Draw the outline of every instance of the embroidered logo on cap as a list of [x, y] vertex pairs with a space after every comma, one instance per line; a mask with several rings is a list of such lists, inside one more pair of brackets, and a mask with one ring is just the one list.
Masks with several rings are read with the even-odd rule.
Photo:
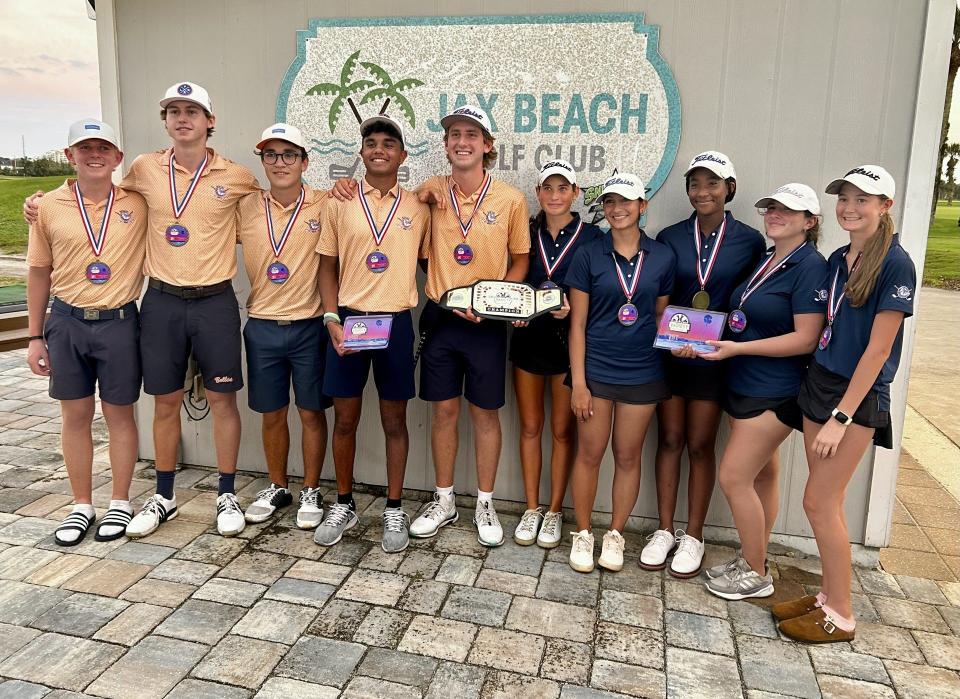
[[87, 130], [101, 130], [100, 126], [96, 124], [85, 124], [84, 127]]
[[573, 170], [569, 165], [562, 161], [552, 161], [545, 164], [541, 169], [541, 171], [545, 171], [551, 168], [560, 168], [572, 172]]
[[453, 115], [462, 115], [469, 116], [481, 121], [485, 120], [485, 115], [482, 114], [470, 108], [465, 106], [457, 109], [453, 112]]
[[180, 95], [184, 95], [184, 96], [192, 94], [193, 88], [189, 84], [185, 83], [178, 86], [177, 91]]
[[283, 128], [275, 128], [271, 130], [271, 133], [286, 133], [286, 130]]
[[845, 177], [846, 177], [852, 174], [859, 174], [869, 178], [875, 181], [880, 181], [880, 175], [872, 172], [861, 167], [858, 167], [853, 169], [846, 173]]
[[720, 158], [719, 158], [712, 154], [708, 153], [704, 153], [695, 157], [693, 161], [695, 163], [704, 161], [708, 161], [715, 162], [721, 165], [727, 165], [727, 162]]
[[802, 199], [806, 196], [803, 193], [793, 188], [788, 185], [785, 185], [778, 188], [774, 193], [775, 194], [786, 193], [798, 198]]
[[633, 187], [637, 185], [633, 180], [621, 177], [614, 177], [607, 180], [604, 184], [604, 188], [619, 184], [622, 184]]

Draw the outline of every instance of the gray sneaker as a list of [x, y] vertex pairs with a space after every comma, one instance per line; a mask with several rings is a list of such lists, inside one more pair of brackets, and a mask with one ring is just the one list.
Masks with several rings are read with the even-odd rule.
[[407, 548], [409, 543], [409, 531], [410, 517], [402, 508], [385, 508], [383, 514], [383, 525], [382, 548], [384, 552], [391, 553], [401, 552]]
[[737, 568], [742, 555], [742, 550], [738, 549], [735, 556], [731, 559], [723, 563], [711, 567], [704, 570], [706, 577], [711, 580], [721, 577], [726, 576]]
[[326, 516], [322, 522], [317, 528], [314, 537], [315, 543], [324, 546], [331, 546], [339, 542], [345, 532], [355, 526], [359, 522], [356, 512], [347, 505], [339, 503], [332, 503], [329, 508]]
[[719, 597], [730, 600], [741, 600], [749, 598], [757, 598], [768, 597], [774, 594], [773, 576], [768, 573], [762, 576], [749, 568], [744, 560], [740, 559], [743, 563], [738, 562], [737, 567], [728, 574], [709, 580], [705, 583], [708, 590], [713, 594]]

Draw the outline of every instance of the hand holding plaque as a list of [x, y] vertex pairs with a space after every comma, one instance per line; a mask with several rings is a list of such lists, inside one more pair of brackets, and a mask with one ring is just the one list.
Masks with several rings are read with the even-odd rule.
[[480, 280], [469, 286], [449, 290], [441, 297], [439, 305], [446, 309], [464, 311], [471, 307], [474, 314], [483, 318], [510, 321], [523, 321], [560, 308], [563, 304], [563, 293], [561, 288], [537, 289], [528, 283], [496, 280]]

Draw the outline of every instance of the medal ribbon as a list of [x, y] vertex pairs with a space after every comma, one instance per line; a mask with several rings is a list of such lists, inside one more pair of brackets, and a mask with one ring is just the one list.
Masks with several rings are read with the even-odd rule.
[[482, 202], [487, 194], [492, 182], [492, 178], [488, 173], [479, 191], [479, 195], [473, 211], [466, 224], [464, 224], [455, 192], [452, 186], [449, 188], [449, 192], [452, 204], [457, 217], [463, 239], [466, 241], [472, 225], [474, 217], [479, 210]]
[[[827, 308], [827, 316], [828, 326], [832, 326], [846, 293], [845, 284], [842, 292], [836, 298], [836, 287], [839, 275], [840, 267], [838, 266], [833, 279], [829, 293]], [[850, 272], [851, 277], [856, 270], [861, 262], [862, 252], [857, 255]]]
[[378, 228], [367, 200], [363, 192], [362, 183], [359, 189], [359, 198], [369, 227], [373, 236], [377, 248], [379, 248], [398, 209], [401, 201], [402, 189], [398, 188], [397, 197], [384, 222], [382, 227]]
[[279, 241], [276, 240], [272, 218], [269, 193], [264, 193], [264, 203], [268, 235], [271, 245], [276, 257], [279, 259], [280, 254], [288, 239], [297, 218], [303, 206], [305, 198], [305, 190], [301, 186], [301, 191], [296, 203], [295, 207], [290, 216]]
[[789, 259], [807, 244], [806, 240], [782, 259], [779, 264], [766, 272], [776, 253], [770, 253], [768, 258], [764, 260], [756, 271], [747, 283], [741, 296], [738, 308], [741, 308], [747, 299], [761, 286], [777, 272], [785, 266]]
[[640, 276], [645, 256], [645, 252], [641, 250], [639, 254], [634, 276], [629, 285], [627, 283], [620, 266], [617, 261], [615, 251], [612, 255], [621, 288], [628, 301], [632, 303], [632, 298], [636, 290]]
[[706, 270], [702, 269], [701, 254], [702, 243], [698, 219], [695, 218], [694, 225], [694, 238], [696, 257], [696, 269], [701, 291], [705, 289], [706, 284], [712, 272], [720, 248], [725, 235], [727, 220], [725, 213], [724, 219], [719, 230], [716, 242], [708, 258]]
[[551, 279], [553, 274], [560, 265], [567, 254], [572, 248], [584, 225], [582, 219], [578, 223], [577, 227], [567, 243], [561, 251], [553, 265], [549, 264], [543, 241], [543, 229], [538, 230], [538, 240], [541, 259], [547, 274], [548, 279]]
[[205, 153], [204, 159], [192, 177], [190, 184], [182, 199], [178, 199], [175, 176], [175, 157], [171, 150], [168, 168], [171, 202], [175, 218], [179, 219], [186, 209], [199, 182], [200, 177], [207, 164], [208, 158], [208, 154]]
[[111, 184], [111, 189], [106, 204], [102, 221], [100, 227], [99, 234], [95, 236], [93, 231], [93, 227], [84, 205], [78, 182], [75, 182], [72, 190], [77, 203], [84, 228], [86, 232], [88, 241], [92, 249], [95, 256], [99, 257], [103, 249], [115, 197], [115, 189]]

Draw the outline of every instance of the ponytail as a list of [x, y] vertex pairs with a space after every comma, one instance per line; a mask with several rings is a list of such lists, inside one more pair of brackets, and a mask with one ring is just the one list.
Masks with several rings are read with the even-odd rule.
[[858, 268], [851, 276], [846, 285], [846, 293], [851, 305], [857, 307], [864, 305], [874, 289], [882, 264], [891, 245], [894, 232], [894, 222], [888, 211], [881, 214], [878, 230], [865, 245]]

